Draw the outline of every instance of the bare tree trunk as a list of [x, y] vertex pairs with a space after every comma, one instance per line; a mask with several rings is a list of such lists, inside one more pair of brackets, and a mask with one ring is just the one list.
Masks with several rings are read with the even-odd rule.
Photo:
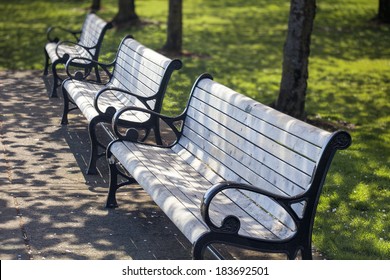
[[95, 11], [95, 12], [100, 10], [101, 5], [101, 1], [99, 0], [92, 0], [92, 4], [90, 8], [91, 11]]
[[177, 53], [181, 53], [182, 49], [182, 0], [169, 0], [169, 11], [167, 29], [167, 40], [163, 48], [165, 51]]
[[386, 23], [390, 23], [390, 0], [379, 0], [379, 9], [377, 18], [379, 22]]
[[126, 25], [131, 25], [137, 23], [139, 20], [139, 18], [135, 11], [135, 0], [118, 0], [118, 12], [115, 16], [112, 22], [118, 27]]
[[305, 104], [307, 84], [308, 74], [308, 68], [310, 49], [310, 41], [316, 9], [316, 0], [291, 0], [291, 4], [290, 11], [287, 36], [284, 48], [283, 66], [280, 93], [275, 105], [276, 109], [290, 115], [301, 119], [305, 118]]

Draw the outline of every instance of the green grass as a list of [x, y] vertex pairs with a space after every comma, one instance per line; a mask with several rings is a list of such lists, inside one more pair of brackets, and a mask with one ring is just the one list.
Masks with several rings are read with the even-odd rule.
[[[370, 20], [376, 15], [377, 1], [357, 0], [320, 0], [318, 8], [312, 40], [306, 109], [310, 119], [349, 130], [353, 139], [353, 144], [348, 150], [337, 153], [330, 170], [319, 205], [313, 236], [314, 245], [330, 259], [390, 259], [390, 113], [390, 26], [378, 26]], [[194, 55], [182, 57], [184, 68], [173, 76], [164, 106], [164, 112], [173, 115], [181, 112], [186, 103], [192, 83], [200, 73], [209, 72], [214, 75], [215, 80], [266, 104], [270, 103], [277, 97], [281, 75], [282, 51], [286, 33], [289, 8], [289, 0], [223, 0], [217, 1], [195, 0], [184, 2], [184, 49]], [[77, 29], [83, 20], [90, 1], [54, 0], [0, 0], [0, 69], [43, 69], [43, 46], [45, 42], [45, 30], [50, 25], [64, 25]], [[149, 24], [120, 31], [112, 30], [108, 32], [104, 42], [101, 57], [103, 61], [111, 61], [121, 39], [128, 33], [143, 43], [155, 49], [161, 48], [165, 41], [167, 9], [167, 1], [158, 0], [142, 1], [136, 2], [138, 15]], [[112, 18], [116, 11], [117, 0], [103, 0], [103, 10], [98, 14], [107, 19]]]

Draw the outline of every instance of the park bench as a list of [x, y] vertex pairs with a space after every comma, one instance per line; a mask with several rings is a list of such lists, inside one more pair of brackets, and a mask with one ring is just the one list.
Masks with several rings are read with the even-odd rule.
[[[112, 28], [112, 24], [105, 21], [93, 13], [89, 13], [86, 18], [80, 31], [73, 31], [65, 28], [53, 26], [48, 29], [47, 34], [48, 43], [44, 46], [45, 60], [44, 76], [48, 74], [48, 68], [51, 63], [52, 74], [53, 78], [52, 83], [51, 97], [57, 97], [57, 88], [61, 83], [63, 79], [57, 74], [57, 65], [64, 65], [69, 59], [74, 57], [87, 58], [93, 60], [98, 60], [100, 50], [104, 36], [107, 29]], [[71, 61], [74, 65], [85, 68], [85, 71], [91, 71], [92, 69], [91, 65], [88, 60], [79, 59]], [[74, 36], [75, 41], [62, 41], [57, 37], [53, 38], [54, 34], [60, 34], [69, 33]], [[96, 75], [99, 75], [96, 68], [95, 69]]]
[[[104, 154], [106, 147], [98, 138], [96, 130], [98, 124], [111, 124], [114, 113], [119, 109], [128, 106], [137, 106], [160, 112], [167, 85], [174, 70], [179, 70], [182, 66], [181, 60], [171, 59], [141, 44], [130, 36], [126, 36], [120, 43], [115, 60], [109, 64], [100, 63], [96, 61], [89, 60], [93, 66], [97, 65], [102, 72], [107, 74], [108, 80], [105, 84], [89, 77], [93, 75], [85, 75], [77, 70], [73, 76], [70, 66], [76, 58], [71, 59], [67, 62], [66, 71], [69, 77], [62, 83], [62, 90], [64, 98], [64, 109], [61, 123], [64, 125], [68, 124], [68, 113], [74, 109], [79, 108], [88, 121], [88, 129], [91, 143], [90, 158], [87, 173], [92, 174], [97, 173], [96, 164], [98, 158]], [[146, 123], [157, 132], [155, 136], [157, 143], [161, 143], [158, 126], [154, 119], [144, 114], [136, 113], [128, 116], [129, 120]], [[101, 125], [110, 137], [112, 135], [105, 125]], [[102, 147], [104, 152], [99, 154], [99, 147]], [[71, 103], [77, 106], [71, 108]]]
[[[193, 245], [193, 259], [200, 259], [210, 252], [219, 258], [223, 257], [222, 252], [226, 246], [215, 245], [222, 243], [248, 249], [286, 254], [288, 258], [294, 259], [297, 255], [304, 259], [312, 259], [311, 238], [316, 208], [328, 169], [336, 150], [347, 148], [351, 142], [350, 135], [344, 131], [330, 133], [277, 111], [240, 94], [212, 80], [211, 75], [203, 74], [193, 85], [189, 102], [184, 112], [180, 116], [170, 117], [140, 108], [130, 107], [119, 110], [113, 118], [113, 130], [118, 138], [109, 144], [107, 154], [110, 170], [110, 181], [106, 207], [117, 207], [116, 193], [119, 188], [128, 184], [139, 184], [151, 197]], [[139, 112], [158, 117], [176, 136], [173, 143], [166, 145], [156, 145], [145, 143], [137, 129], [127, 126], [124, 130], [121, 126], [122, 116], [129, 112]]]

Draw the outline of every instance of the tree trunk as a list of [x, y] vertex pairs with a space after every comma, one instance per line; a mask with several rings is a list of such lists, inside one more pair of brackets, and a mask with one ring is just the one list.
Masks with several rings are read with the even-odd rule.
[[167, 27], [167, 41], [162, 49], [168, 52], [181, 53], [182, 49], [182, 0], [169, 0], [169, 11]]
[[380, 22], [386, 23], [390, 23], [390, 0], [379, 0], [379, 6], [378, 17], [377, 17]]
[[131, 25], [137, 23], [139, 20], [139, 18], [135, 11], [135, 0], [118, 0], [118, 12], [115, 16], [112, 22], [118, 27], [120, 27], [126, 25]]
[[92, 0], [92, 4], [90, 8], [91, 11], [99, 11], [101, 6], [101, 1], [99, 0]]
[[308, 74], [308, 68], [310, 49], [310, 39], [312, 31], [316, 9], [316, 0], [291, 0], [290, 12], [288, 26], [287, 36], [284, 48], [283, 64], [281, 84], [279, 95], [275, 105], [276, 109], [297, 118], [301, 119], [305, 118], [305, 103]]

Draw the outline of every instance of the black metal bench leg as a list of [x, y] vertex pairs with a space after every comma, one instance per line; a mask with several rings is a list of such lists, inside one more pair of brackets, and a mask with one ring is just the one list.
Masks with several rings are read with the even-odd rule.
[[50, 95], [50, 97], [57, 97], [58, 78], [56, 67], [58, 63], [58, 61], [57, 61], [52, 64], [52, 70], [53, 80], [52, 89]]
[[48, 75], [49, 58], [49, 56], [45, 48], [44, 47], [45, 59], [45, 64], [44, 73], [43, 73], [45, 76]]
[[62, 83], [63, 102], [63, 113], [61, 123], [62, 125], [66, 125], [68, 124], [68, 120], [69, 104], [69, 96]]
[[116, 192], [118, 188], [119, 190], [118, 181], [118, 172], [115, 161], [113, 159], [109, 159], [109, 189], [106, 204], [106, 208], [114, 208], [118, 207], [117, 201], [116, 198]]
[[312, 251], [310, 247], [306, 248], [301, 249], [301, 255], [303, 260], [312, 260], [313, 256], [312, 255]]
[[[108, 158], [109, 168], [109, 189], [106, 204], [106, 208], [114, 208], [118, 207], [117, 201], [116, 198], [116, 193], [119, 188], [123, 186], [132, 184], [136, 183], [136, 180], [132, 177], [125, 174], [121, 172], [118, 168], [115, 158], [111, 155], [109, 149], [110, 149], [108, 146], [107, 150], [110, 155]], [[118, 177], [120, 176], [126, 180], [118, 184]], [[113, 143], [112, 141], [111, 144]]]
[[96, 130], [96, 126], [101, 120], [101, 118], [97, 117], [93, 119], [92, 119], [88, 126], [88, 130], [90, 139], [90, 158], [88, 167], [86, 173], [91, 175], [93, 174], [97, 174], [97, 168], [96, 166], [99, 155], [98, 153], [99, 143], [97, 139]]
[[200, 260], [204, 259], [204, 252], [207, 246], [206, 244], [199, 244], [198, 242], [195, 244], [197, 245], [192, 248], [192, 258], [195, 260]]
[[219, 234], [215, 234], [215, 233], [210, 232], [205, 234], [198, 239], [193, 246], [192, 251], [194, 261], [195, 260], [199, 260], [204, 259], [205, 251], [207, 250], [217, 259], [224, 259], [224, 258], [212, 245], [212, 243], [218, 241], [218, 238]]
[[95, 69], [95, 74], [96, 76], [97, 82], [101, 83], [101, 79], [98, 66], [97, 66], [93, 68]]

